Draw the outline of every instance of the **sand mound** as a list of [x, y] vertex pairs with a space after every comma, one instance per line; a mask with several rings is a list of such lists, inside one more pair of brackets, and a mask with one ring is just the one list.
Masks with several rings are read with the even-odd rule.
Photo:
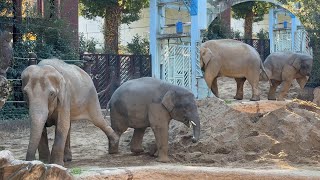
[[201, 120], [201, 135], [199, 143], [191, 143], [191, 137], [192, 131], [179, 122], [172, 121], [170, 131], [170, 153], [177, 161], [195, 163], [216, 163], [221, 164], [233, 162], [246, 162], [250, 161], [261, 162], [273, 162], [277, 160], [282, 160], [294, 163], [315, 164], [319, 164], [320, 140], [320, 108], [313, 103], [298, 100], [294, 100], [274, 111], [267, 113], [251, 113], [238, 111], [225, 104], [225, 102], [216, 98], [209, 98], [198, 102], [199, 112]]

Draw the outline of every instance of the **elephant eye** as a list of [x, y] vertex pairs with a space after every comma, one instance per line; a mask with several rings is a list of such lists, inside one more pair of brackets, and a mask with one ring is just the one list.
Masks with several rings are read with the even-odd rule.
[[49, 94], [50, 97], [53, 98], [55, 97], [55, 92], [53, 91], [52, 90]]

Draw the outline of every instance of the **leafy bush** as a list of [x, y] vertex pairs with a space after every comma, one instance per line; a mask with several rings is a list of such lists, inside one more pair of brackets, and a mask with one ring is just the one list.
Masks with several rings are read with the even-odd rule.
[[133, 38], [131, 42], [129, 43], [127, 43], [127, 51], [132, 54], [139, 55], [144, 55], [149, 54], [149, 43], [148, 39], [144, 38], [143, 38], [137, 34], [133, 37]]

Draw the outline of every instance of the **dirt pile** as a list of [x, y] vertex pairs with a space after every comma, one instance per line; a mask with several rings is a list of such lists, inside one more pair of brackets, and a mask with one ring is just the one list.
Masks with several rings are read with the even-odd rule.
[[[191, 143], [192, 130], [177, 122], [171, 123], [170, 134], [170, 153], [178, 162], [203, 163], [211, 163], [226, 164], [232, 162], [238, 162], [243, 163], [251, 161], [265, 163], [279, 161], [286, 161], [299, 164], [318, 164], [320, 160], [319, 156], [320, 154], [320, 108], [310, 102], [296, 100], [289, 102], [281, 108], [268, 113], [249, 113], [236, 110], [225, 104], [225, 102], [216, 98], [209, 98], [198, 102], [198, 109], [201, 120], [201, 135], [199, 143]], [[271, 103], [276, 101], [269, 101]]]

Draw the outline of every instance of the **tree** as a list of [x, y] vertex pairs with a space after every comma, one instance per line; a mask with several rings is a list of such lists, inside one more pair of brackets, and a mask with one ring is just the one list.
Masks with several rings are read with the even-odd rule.
[[127, 44], [127, 49], [129, 53], [137, 55], [145, 55], [149, 53], [149, 43], [148, 39], [144, 38], [143, 38], [137, 34], [133, 37], [132, 42], [128, 43]]
[[250, 1], [242, 3], [233, 6], [232, 9], [233, 13], [233, 17], [236, 19], [243, 19], [245, 20], [244, 25], [244, 37], [250, 39], [252, 38], [252, 26], [254, 22], [258, 22], [263, 20], [264, 15], [268, 13], [270, 8], [274, 5], [273, 4], [264, 2], [261, 2]]
[[119, 40], [118, 33], [119, 35], [118, 29], [121, 23], [126, 23], [128, 24], [139, 19], [140, 12], [142, 8], [147, 7], [149, 0], [94, 0], [96, 1], [88, 0], [80, 0], [80, 8], [81, 14], [87, 18], [92, 19], [98, 16], [104, 18], [104, 25], [103, 27], [105, 43], [105, 47], [106, 53], [111, 53], [118, 54], [118, 38]]

